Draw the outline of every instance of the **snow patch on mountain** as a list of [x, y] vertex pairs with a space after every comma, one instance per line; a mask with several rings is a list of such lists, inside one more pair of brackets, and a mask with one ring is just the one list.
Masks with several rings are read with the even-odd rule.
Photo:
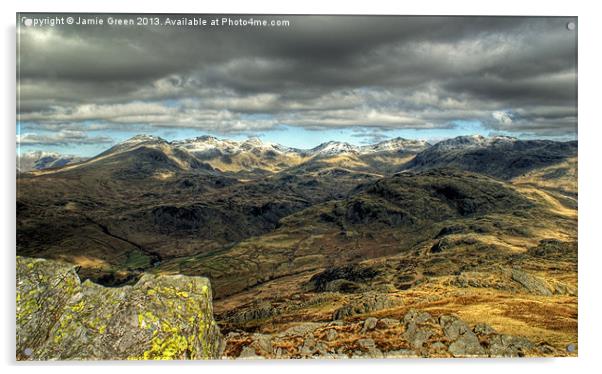
[[36, 151], [32, 151], [17, 156], [17, 169], [21, 172], [25, 172], [35, 170], [41, 170], [51, 168], [56, 168], [77, 162], [80, 162], [86, 160], [86, 158], [70, 155], [63, 155], [56, 152]]

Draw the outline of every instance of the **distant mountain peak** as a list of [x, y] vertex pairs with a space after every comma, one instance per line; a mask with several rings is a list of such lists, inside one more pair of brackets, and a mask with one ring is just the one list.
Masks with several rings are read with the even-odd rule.
[[362, 153], [394, 152], [404, 151], [413, 152], [419, 152], [431, 146], [426, 140], [422, 140], [408, 139], [400, 137], [397, 137], [374, 144], [363, 146], [360, 149]]
[[346, 142], [332, 141], [328, 141], [317, 146], [311, 149], [308, 153], [319, 155], [334, 155], [342, 153], [353, 152], [357, 152], [359, 149], [359, 147], [354, 146]]
[[243, 142], [246, 144], [252, 145], [256, 146], [260, 146], [264, 144], [262, 142], [261, 139], [259, 137], [249, 137], [248, 139]]
[[192, 138], [190, 138], [179, 141], [177, 142], [182, 142], [209, 141], [218, 141], [219, 139], [213, 136], [209, 135], [201, 135], [203, 136], [199, 136]]
[[133, 143], [152, 142], [167, 142], [166, 140], [160, 137], [152, 135], [142, 134], [138, 134], [128, 139], [121, 143]]
[[460, 136], [442, 141], [418, 154], [403, 167], [407, 169], [422, 170], [440, 168], [455, 168], [483, 174], [507, 180], [514, 178], [532, 170], [549, 166], [575, 156], [577, 149], [575, 144], [545, 140], [520, 140], [516, 138], [507, 136], [494, 136], [471, 135], [467, 136]]
[[19, 171], [24, 172], [34, 170], [42, 170], [44, 169], [61, 167], [70, 164], [86, 160], [86, 158], [73, 155], [61, 154], [57, 152], [39, 151], [32, 151], [30, 152], [23, 153], [17, 156], [17, 166]]
[[438, 149], [451, 149], [472, 148], [476, 148], [487, 147], [494, 144], [505, 143], [511, 143], [517, 141], [518, 139], [512, 137], [506, 136], [492, 136], [488, 137], [481, 135], [464, 135], [444, 140], [434, 145]]

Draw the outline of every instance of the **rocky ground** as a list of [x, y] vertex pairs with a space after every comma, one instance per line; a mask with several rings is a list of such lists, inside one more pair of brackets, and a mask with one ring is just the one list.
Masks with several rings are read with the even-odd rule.
[[[469, 324], [454, 314], [435, 315], [411, 308], [400, 318], [360, 317], [375, 312], [390, 311], [403, 304], [403, 300], [373, 292], [362, 294], [352, 302], [334, 312], [330, 322], [313, 322], [295, 323], [284, 331], [268, 333], [237, 331], [222, 335], [213, 320], [210, 285], [205, 278], [178, 276], [145, 276], [136, 285], [119, 288], [106, 288], [87, 281], [81, 284], [73, 266], [53, 261], [18, 257], [17, 304], [17, 359], [23, 360], [66, 359], [72, 360], [117, 359], [275, 359], [308, 358], [336, 359], [359, 358], [560, 356], [570, 354], [544, 342], [533, 342], [524, 337], [500, 333], [486, 323]], [[229, 318], [241, 323], [269, 317], [278, 314], [266, 308], [262, 314], [234, 314]], [[532, 279], [525, 281], [523, 274], [518, 280], [531, 286]], [[306, 307], [312, 303], [301, 303], [299, 307]], [[542, 292], [538, 283], [535, 291]]]
[[253, 359], [274, 358], [323, 358], [328, 359], [373, 358], [442, 357], [513, 357], [559, 355], [565, 355], [548, 344], [536, 344], [523, 337], [503, 334], [499, 333], [489, 325], [482, 323], [471, 326], [456, 316], [452, 315], [442, 315], [435, 317], [426, 312], [411, 310], [404, 315], [402, 319], [371, 317], [352, 323], [339, 320], [323, 323], [302, 323], [277, 334], [245, 333], [232, 332], [225, 336], [226, 342], [223, 358]]
[[[18, 280], [19, 333], [18, 354], [19, 359], [194, 358], [406, 357], [577, 356], [577, 144], [474, 136], [451, 139], [433, 146], [397, 140], [386, 147], [351, 149], [339, 143], [300, 153], [254, 142], [232, 143], [233, 151], [225, 155], [217, 142], [206, 155], [196, 152], [216, 139], [200, 138], [186, 146], [151, 137], [135, 137], [89, 160], [59, 168], [19, 174], [17, 181], [17, 247], [19, 271], [29, 274]], [[207, 311], [212, 307], [225, 344], [218, 344], [217, 330], [210, 329], [210, 350], [204, 348], [195, 329], [214, 320]], [[40, 290], [36, 282], [54, 280], [61, 274], [70, 274], [59, 285], [41, 289], [50, 301], [34, 301]], [[44, 261], [24, 258], [46, 258], [71, 264], [44, 271]], [[213, 301], [203, 291], [209, 278]], [[189, 314], [194, 307], [202, 313]]]

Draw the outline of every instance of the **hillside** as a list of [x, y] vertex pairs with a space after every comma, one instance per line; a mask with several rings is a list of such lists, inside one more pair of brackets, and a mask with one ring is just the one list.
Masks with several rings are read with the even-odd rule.
[[224, 334], [223, 357], [359, 357], [575, 355], [565, 348], [577, 342], [577, 143], [476, 136], [454, 138], [434, 144], [398, 138], [372, 145], [356, 146], [341, 142], [328, 142], [309, 150], [293, 149], [252, 138], [242, 142], [206, 137], [175, 141], [144, 135], [120, 143], [87, 161], [17, 175], [17, 255], [56, 260], [76, 265], [77, 275], [89, 289], [134, 290], [151, 277], [208, 277], [215, 297], [215, 318]]
[[506, 137], [497, 137], [487, 138], [480, 136], [463, 136], [442, 141], [418, 154], [410, 161], [401, 168], [406, 169], [422, 170], [434, 168], [452, 167], [484, 174], [507, 180], [520, 176], [531, 171], [557, 164], [569, 158], [577, 156], [577, 141], [558, 142], [543, 140], [522, 140]]

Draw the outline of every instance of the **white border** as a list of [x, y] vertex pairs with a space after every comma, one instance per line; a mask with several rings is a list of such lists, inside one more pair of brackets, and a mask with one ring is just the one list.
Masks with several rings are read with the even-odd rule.
[[[243, 370], [260, 371], [266, 373], [303, 373], [308, 371], [357, 373], [376, 370], [383, 371], [430, 373], [501, 373], [529, 371], [570, 374], [600, 370], [600, 342], [602, 338], [600, 311], [601, 277], [599, 276], [602, 256], [601, 235], [602, 215], [600, 177], [602, 156], [600, 74], [602, 63], [600, 56], [601, 14], [595, 2], [506, 0], [495, 3], [484, 1], [458, 0], [437, 2], [428, 0], [390, 2], [372, 0], [355, 3], [344, 1], [305, 0], [294, 4], [284, 1], [217, 1], [210, 3], [205, 1], [153, 0], [140, 1], [108, 0], [93, 2], [58, 0], [5, 0], [0, 3], [2, 23], [2, 43], [1, 60], [2, 84], [0, 104], [4, 115], [0, 166], [2, 173], [2, 212], [0, 220], [3, 259], [1, 312], [3, 325], [0, 343], [5, 372], [34, 373], [100, 373], [138, 370], [147, 373], [161, 373], [170, 370], [193, 372], [234, 373]], [[443, 360], [439, 359], [394, 361], [355, 360], [351, 361], [307, 361], [147, 363], [71, 363], [17, 364], [14, 360], [15, 334], [14, 326], [15, 186], [15, 15], [17, 11], [44, 12], [97, 12], [236, 13], [394, 14], [461, 15], [524, 15], [579, 16], [579, 202], [579, 358], [566, 359], [470, 360]]]

